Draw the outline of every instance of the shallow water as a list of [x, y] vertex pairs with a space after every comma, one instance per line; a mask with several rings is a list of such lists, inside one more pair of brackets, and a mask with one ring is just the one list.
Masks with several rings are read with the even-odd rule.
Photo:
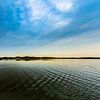
[[58, 60], [38, 61], [31, 61], [27, 62], [23, 61], [0, 61], [0, 100], [100, 100], [100, 60], [93, 59], [95, 60], [89, 59], [91, 60], [85, 59], [81, 60], [83, 59], [77, 60], [79, 59], [67, 60]]

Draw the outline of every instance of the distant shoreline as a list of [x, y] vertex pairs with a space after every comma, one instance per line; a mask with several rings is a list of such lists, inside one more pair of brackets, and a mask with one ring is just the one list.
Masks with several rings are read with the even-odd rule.
[[39, 60], [46, 60], [59, 59], [100, 59], [100, 57], [28, 57], [30, 56], [21, 57], [17, 56], [19, 57], [0, 57], [0, 60], [11, 60], [22, 61], [26, 61]]

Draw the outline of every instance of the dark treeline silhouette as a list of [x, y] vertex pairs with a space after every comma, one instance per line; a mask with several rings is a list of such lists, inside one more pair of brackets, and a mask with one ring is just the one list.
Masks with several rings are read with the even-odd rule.
[[57, 59], [100, 59], [100, 57], [32, 57], [28, 56], [22, 57], [18, 56], [16, 57], [0, 57], [0, 60], [12, 60], [21, 61], [21, 60], [25, 61], [38, 60], [44, 60]]
[[34, 60], [45, 60], [54, 59], [58, 59], [55, 57], [31, 57], [27, 56], [23, 57], [17, 56], [19, 57], [0, 57], [0, 60], [14, 60], [19, 61], [23, 60], [27, 61]]

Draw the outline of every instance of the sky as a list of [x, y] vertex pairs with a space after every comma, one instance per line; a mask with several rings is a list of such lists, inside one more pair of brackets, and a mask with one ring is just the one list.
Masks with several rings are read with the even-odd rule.
[[0, 56], [55, 56], [74, 57], [93, 56], [95, 57], [100, 56], [100, 0], [5, 0], [0, 0]]

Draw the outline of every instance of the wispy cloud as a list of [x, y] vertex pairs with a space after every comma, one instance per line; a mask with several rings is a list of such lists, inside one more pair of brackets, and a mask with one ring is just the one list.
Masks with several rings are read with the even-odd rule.
[[74, 5], [73, 0], [51, 0], [51, 1], [56, 8], [61, 11], [68, 12], [69, 12], [74, 9], [73, 8]]
[[41, 1], [43, 0], [37, 0], [39, 1], [33, 0], [28, 0], [27, 3], [27, 5], [26, 5], [29, 9], [31, 19], [34, 20], [39, 20], [44, 17], [46, 17], [46, 16], [49, 12], [50, 9], [49, 8], [44, 2]]

